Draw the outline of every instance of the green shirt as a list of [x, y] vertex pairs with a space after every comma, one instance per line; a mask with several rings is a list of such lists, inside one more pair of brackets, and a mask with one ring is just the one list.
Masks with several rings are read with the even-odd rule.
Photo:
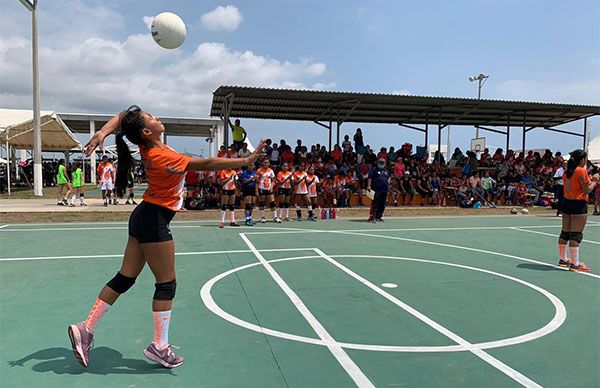
[[72, 172], [73, 187], [81, 187], [83, 186], [82, 177], [82, 172], [81, 168], [77, 168], [76, 170]]
[[243, 141], [245, 137], [246, 133], [245, 129], [241, 126], [231, 125], [232, 131], [232, 135], [233, 141]]
[[68, 182], [66, 174], [66, 170], [65, 166], [61, 165], [59, 165], [58, 169], [57, 180], [57, 184], [65, 184]]

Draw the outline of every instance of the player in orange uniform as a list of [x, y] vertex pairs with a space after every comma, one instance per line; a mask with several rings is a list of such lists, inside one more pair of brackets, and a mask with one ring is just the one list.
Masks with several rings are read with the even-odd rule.
[[[318, 207], [317, 191], [320, 181], [318, 177], [315, 173], [314, 167], [310, 166], [308, 170], [307, 177], [308, 193], [309, 201], [311, 209], [317, 209]], [[317, 217], [309, 215], [309, 220], [313, 221], [317, 221]]]
[[278, 190], [278, 196], [279, 208], [278, 208], [280, 219], [282, 218], [286, 221], [291, 221], [289, 214], [289, 210], [291, 203], [291, 198], [292, 182], [293, 174], [289, 170], [289, 163], [283, 163], [282, 170], [278, 172], [277, 176]]
[[273, 215], [273, 222], [281, 223], [281, 219], [279, 218], [274, 197], [275, 174], [270, 167], [270, 161], [266, 158], [262, 163], [262, 167], [257, 169], [258, 183], [257, 192], [258, 190], [258, 202], [261, 215], [261, 223], [266, 223], [265, 214], [265, 204], [268, 203]]
[[105, 137], [120, 128], [116, 141], [119, 158], [116, 179], [117, 192], [122, 195], [127, 187], [127, 174], [133, 164], [133, 159], [124, 137], [140, 147], [140, 153], [147, 173], [148, 187], [143, 196], [143, 200], [132, 212], [129, 221], [129, 236], [122, 263], [118, 273], [103, 287], [86, 321], [68, 326], [68, 332], [75, 358], [85, 367], [89, 366], [89, 351], [92, 345], [94, 329], [116, 300], [134, 284], [137, 277], [147, 263], [155, 278], [155, 290], [152, 305], [154, 321], [154, 337], [151, 343], [144, 351], [145, 357], [167, 368], [176, 368], [184, 362], [183, 357], [175, 356], [168, 342], [168, 335], [172, 304], [176, 289], [174, 243], [168, 225], [183, 203], [184, 179], [185, 172], [189, 170], [228, 170], [252, 163], [260, 156], [264, 144], [262, 140], [252, 155], [246, 158], [227, 159], [215, 158], [193, 158], [178, 153], [162, 143], [161, 136], [164, 132], [164, 127], [159, 118], [141, 110], [138, 106], [132, 106], [109, 120], [87, 143], [85, 151], [88, 157], [98, 146], [102, 147]]
[[[599, 179], [598, 173], [590, 179], [585, 168], [587, 160], [587, 153], [582, 150], [576, 150], [571, 152], [566, 171], [563, 175], [564, 199], [562, 210], [563, 214], [562, 221], [562, 229], [558, 240], [559, 260], [560, 267], [568, 267], [572, 271], [584, 271], [589, 272], [590, 268], [583, 263], [579, 261], [579, 246], [583, 238], [583, 233], [587, 220], [587, 196], [595, 187]], [[567, 256], [567, 242], [569, 247], [570, 259]]]
[[107, 155], [102, 155], [102, 161], [97, 167], [99, 186], [102, 192], [102, 198], [104, 202], [105, 208], [110, 202], [111, 198], [111, 194], [114, 188], [115, 174], [115, 169], [112, 163], [108, 159]]
[[237, 171], [230, 168], [231, 169], [222, 170], [220, 173], [218, 182], [221, 187], [221, 220], [219, 224], [219, 228], [224, 228], [225, 220], [226, 211], [229, 210], [230, 214], [230, 226], [236, 227], [240, 225], [235, 220], [235, 215], [236, 183], [238, 178]]
[[302, 221], [301, 206], [307, 206], [309, 218], [311, 221], [314, 217], [313, 212], [308, 195], [308, 186], [307, 182], [308, 176], [305, 170], [305, 164], [303, 163], [299, 165], [299, 166], [297, 171], [293, 173], [293, 182], [295, 186], [295, 204], [297, 216], [297, 221]]

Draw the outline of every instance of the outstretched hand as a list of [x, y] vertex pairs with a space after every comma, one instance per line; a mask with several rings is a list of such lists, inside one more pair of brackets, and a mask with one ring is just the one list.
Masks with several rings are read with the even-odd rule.
[[94, 133], [94, 134], [85, 146], [85, 155], [89, 157], [94, 151], [97, 147], [98, 148], [102, 151], [104, 151], [103, 144], [105, 137], [105, 135], [101, 132], [103, 131], [99, 131]]
[[263, 156], [263, 148], [266, 147], [267, 143], [262, 139], [261, 139], [255, 149], [253, 153], [248, 157], [248, 161], [250, 162], [254, 162], [255, 161], [262, 156]]

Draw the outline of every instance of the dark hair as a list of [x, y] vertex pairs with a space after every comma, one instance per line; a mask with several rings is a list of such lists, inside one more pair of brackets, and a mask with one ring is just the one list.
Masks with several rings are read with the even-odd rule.
[[578, 149], [573, 151], [570, 154], [570, 158], [568, 162], [566, 173], [567, 178], [570, 179], [574, 173], [575, 169], [578, 167], [582, 160], [583, 160], [587, 157], [587, 153], [584, 150]]
[[141, 135], [141, 131], [145, 126], [145, 121], [140, 106], [132, 105], [126, 112], [121, 120], [121, 128], [116, 137], [116, 142], [118, 159], [117, 166], [115, 187], [118, 197], [124, 196], [128, 181], [128, 175], [131, 168], [133, 168], [134, 161], [129, 148], [123, 137], [125, 136], [132, 143], [139, 146], [144, 145], [144, 140]]

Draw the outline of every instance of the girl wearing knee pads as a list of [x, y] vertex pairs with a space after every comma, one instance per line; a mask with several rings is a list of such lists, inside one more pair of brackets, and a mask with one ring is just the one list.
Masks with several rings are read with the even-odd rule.
[[176, 281], [174, 263], [174, 243], [168, 225], [183, 203], [183, 178], [187, 170], [224, 170], [236, 168], [252, 163], [257, 159], [264, 145], [261, 140], [256, 152], [246, 158], [229, 159], [217, 158], [193, 158], [178, 153], [161, 142], [164, 127], [159, 118], [153, 116], [135, 105], [110, 119], [87, 143], [85, 152], [88, 157], [97, 147], [102, 145], [106, 137], [120, 129], [116, 137], [117, 150], [119, 157], [116, 178], [116, 190], [121, 195], [125, 192], [127, 184], [127, 174], [134, 162], [124, 137], [134, 144], [138, 145], [147, 174], [148, 186], [141, 204], [130, 214], [128, 238], [122, 263], [118, 272], [102, 289], [86, 320], [80, 323], [69, 325], [68, 332], [75, 358], [86, 368], [90, 363], [89, 354], [95, 330], [101, 319], [122, 294], [132, 287], [144, 266], [148, 264], [155, 278], [155, 287], [152, 304], [154, 327], [154, 337], [144, 352], [147, 358], [167, 368], [174, 368], [181, 365], [185, 359], [174, 354], [168, 342], [168, 336], [172, 305], [176, 289]]
[[[599, 179], [598, 173], [590, 178], [585, 168], [587, 160], [587, 153], [582, 150], [576, 150], [570, 153], [571, 157], [568, 162], [567, 168], [563, 176], [564, 199], [562, 209], [562, 229], [558, 240], [559, 262], [559, 266], [564, 267], [568, 267], [570, 271], [582, 271], [589, 272], [590, 268], [579, 260], [579, 246], [583, 238], [583, 233], [587, 220], [587, 196], [595, 187]], [[570, 257], [569, 259], [567, 255], [567, 243]]]
[[274, 198], [274, 194], [273, 190], [275, 182], [275, 175], [273, 171], [270, 167], [270, 163], [268, 159], [263, 160], [262, 167], [257, 170], [258, 182], [258, 201], [261, 214], [261, 223], [266, 223], [265, 214], [265, 208], [267, 204], [270, 208], [273, 216], [273, 222], [281, 223], [281, 219], [278, 217], [277, 210]]
[[235, 220], [235, 216], [236, 182], [238, 178], [237, 171], [231, 168], [220, 171], [219, 180], [221, 187], [221, 219], [219, 224], [219, 228], [223, 228], [225, 223], [225, 217], [227, 209], [230, 213], [230, 226], [236, 227], [240, 225]]
[[291, 221], [289, 215], [289, 211], [291, 204], [291, 194], [292, 188], [291, 184], [292, 177], [292, 173], [289, 169], [289, 164], [285, 162], [282, 166], [282, 170], [278, 172], [277, 177], [278, 188], [279, 214], [280, 218], [288, 222]]

